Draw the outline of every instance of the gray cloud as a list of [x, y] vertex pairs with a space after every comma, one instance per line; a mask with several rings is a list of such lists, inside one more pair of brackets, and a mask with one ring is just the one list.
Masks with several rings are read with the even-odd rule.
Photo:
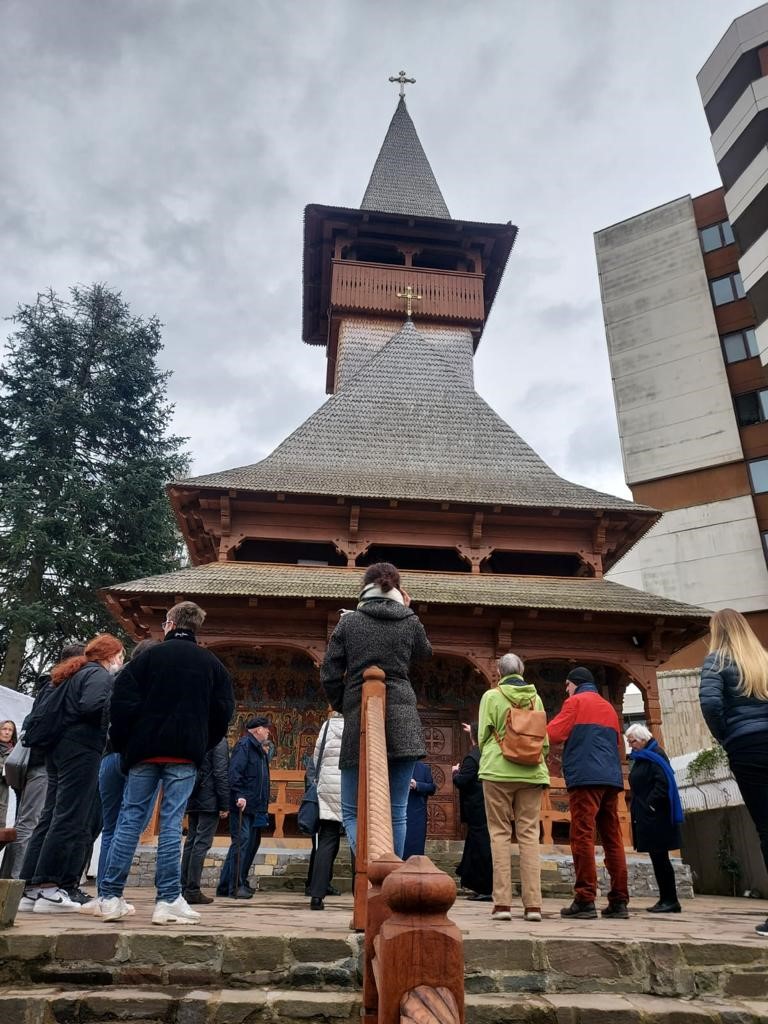
[[0, 131], [0, 314], [45, 288], [101, 280], [121, 289], [137, 314], [156, 314], [165, 322], [163, 364], [175, 371], [170, 386], [178, 432], [189, 435], [198, 473], [257, 460], [324, 400], [324, 354], [300, 342], [302, 210], [307, 202], [358, 205], [394, 107], [396, 92], [385, 79], [403, 66], [417, 78], [408, 105], [449, 207], [457, 218], [517, 222], [521, 231], [475, 363], [479, 391], [563, 476], [624, 493], [593, 249], [594, 230], [682, 194], [704, 192], [718, 183], [695, 82], [696, 70], [731, 20], [751, 5], [740, 0], [647, 0], [642, 4], [562, 0], [425, 1], [291, 0], [278, 4], [261, 0], [56, 0], [7, 0], [0, 8], [2, 118]]

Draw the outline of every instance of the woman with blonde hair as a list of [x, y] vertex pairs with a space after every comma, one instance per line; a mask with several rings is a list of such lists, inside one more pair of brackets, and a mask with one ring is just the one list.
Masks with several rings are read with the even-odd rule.
[[[768, 654], [742, 614], [732, 609], [724, 609], [714, 613], [710, 621], [711, 640], [709, 653], [702, 666], [700, 688], [700, 706], [708, 727], [713, 736], [726, 750], [730, 767], [759, 836], [763, 857], [768, 870], [768, 733]], [[768, 920], [756, 929], [760, 935], [768, 935]]]

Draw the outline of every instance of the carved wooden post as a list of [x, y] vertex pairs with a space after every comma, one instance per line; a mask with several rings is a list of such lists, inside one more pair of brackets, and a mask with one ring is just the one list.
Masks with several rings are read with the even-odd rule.
[[382, 884], [388, 876], [403, 865], [402, 860], [391, 852], [369, 863], [368, 876], [371, 884], [367, 894], [364, 951], [363, 1006], [363, 1017], [365, 1024], [377, 1024], [378, 998], [377, 983], [374, 971], [375, 954], [375, 942], [383, 923], [391, 914], [391, 910], [382, 892]]
[[382, 893], [392, 913], [382, 924], [376, 943], [375, 975], [378, 983], [378, 1024], [400, 1024], [400, 1020], [431, 1020], [464, 1024], [464, 961], [461, 931], [446, 915], [456, 898], [456, 885], [446, 873], [439, 870], [427, 857], [410, 857], [402, 867], [389, 874], [382, 885]]
[[[364, 681], [361, 706], [356, 850], [355, 857], [353, 928], [358, 931], [365, 931], [369, 860], [393, 851], [393, 845], [388, 778], [386, 767], [386, 743], [384, 714], [386, 697], [385, 673], [377, 666], [371, 666], [362, 673]], [[369, 832], [369, 819], [375, 827]]]

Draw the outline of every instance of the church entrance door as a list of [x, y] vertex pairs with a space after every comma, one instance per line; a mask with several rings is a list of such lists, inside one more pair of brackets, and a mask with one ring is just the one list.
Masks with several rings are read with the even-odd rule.
[[434, 781], [437, 787], [435, 794], [427, 802], [428, 839], [461, 839], [461, 828], [459, 815], [458, 794], [452, 782], [452, 766], [462, 759], [468, 747], [468, 742], [462, 731], [459, 715], [455, 712], [435, 711], [423, 708], [421, 716], [427, 754], [424, 762], [431, 768]]

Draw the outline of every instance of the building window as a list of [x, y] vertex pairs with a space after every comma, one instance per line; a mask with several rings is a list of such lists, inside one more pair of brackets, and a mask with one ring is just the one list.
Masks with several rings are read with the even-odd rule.
[[755, 330], [750, 328], [745, 330], [731, 333], [721, 336], [721, 342], [726, 363], [733, 363], [759, 355], [756, 339]]
[[731, 226], [729, 220], [725, 220], [721, 222], [704, 228], [699, 231], [700, 238], [703, 251], [707, 253], [733, 243], [734, 238]]
[[748, 465], [753, 491], [756, 493], [764, 493], [768, 492], [768, 457], [748, 461]]
[[738, 421], [740, 426], [754, 425], [768, 421], [768, 388], [736, 396], [734, 400]]
[[737, 300], [745, 297], [745, 293], [740, 273], [737, 272], [720, 278], [714, 279], [709, 282], [713, 302], [715, 306], [720, 306]]

